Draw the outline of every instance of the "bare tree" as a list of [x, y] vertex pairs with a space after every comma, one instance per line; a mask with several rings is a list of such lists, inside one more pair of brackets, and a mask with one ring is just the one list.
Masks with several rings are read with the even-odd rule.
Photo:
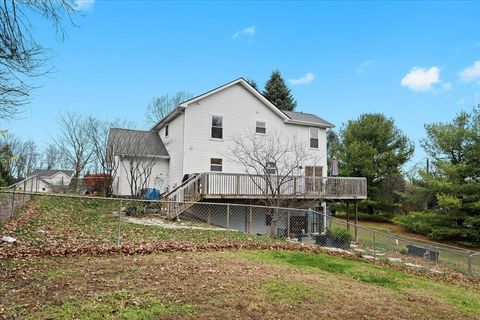
[[55, 145], [53, 144], [49, 144], [44, 151], [43, 157], [42, 160], [42, 167], [43, 167], [48, 170], [51, 170], [55, 168], [59, 168], [60, 166], [60, 157], [59, 152]]
[[60, 161], [65, 161], [75, 172], [74, 176], [78, 178], [87, 165], [91, 160], [93, 153], [93, 149], [91, 141], [88, 138], [88, 131], [89, 123], [87, 118], [77, 114], [68, 112], [70, 113], [60, 115], [59, 125], [61, 130], [60, 135], [56, 138], [54, 140], [56, 147], [63, 159]]
[[147, 125], [154, 125], [166, 116], [170, 111], [181, 103], [192, 98], [193, 96], [192, 94], [184, 91], [179, 91], [172, 95], [167, 94], [160, 97], [154, 97], [151, 103], [147, 106], [146, 119]]
[[92, 144], [93, 152], [92, 158], [93, 168], [95, 173], [104, 173], [108, 174], [108, 181], [106, 193], [107, 197], [111, 195], [113, 191], [113, 185], [118, 169], [118, 163], [114, 161], [115, 149], [121, 141], [117, 141], [121, 135], [117, 135], [109, 136], [110, 129], [119, 127], [124, 128], [130, 128], [134, 127], [134, 122], [127, 120], [115, 120], [111, 121], [99, 119], [92, 116], [88, 117], [88, 138]]
[[[264, 202], [268, 205], [275, 207], [287, 206], [291, 202], [307, 190], [305, 189], [291, 187], [296, 185], [296, 180], [305, 163], [311, 164], [313, 161], [312, 157], [307, 153], [307, 147], [304, 143], [299, 143], [296, 138], [284, 137], [278, 132], [274, 132], [267, 136], [261, 136], [252, 132], [242, 134], [233, 136], [233, 146], [227, 156], [232, 161], [241, 166], [252, 182], [262, 193]], [[271, 227], [273, 234], [276, 230], [277, 223], [280, 218], [278, 209], [272, 213], [272, 220]]]
[[158, 146], [162, 146], [158, 133], [126, 129], [113, 128], [110, 132], [109, 137], [109, 142], [108, 151], [111, 155], [108, 156], [109, 161], [114, 162], [111, 169], [115, 170], [115, 175], [118, 174], [118, 170], [123, 170], [130, 188], [130, 195], [133, 197], [139, 197], [142, 190], [148, 187], [152, 179], [163, 179], [160, 177], [152, 177], [152, 170], [162, 159], [162, 149]]
[[37, 146], [34, 141], [30, 140], [25, 141], [27, 142], [22, 143], [19, 152], [15, 155], [16, 159], [17, 166], [16, 171], [17, 175], [17, 179], [25, 178], [30, 176], [33, 171], [38, 168], [40, 160], [40, 154]]
[[51, 21], [57, 34], [63, 36], [63, 31], [61, 22], [65, 16], [70, 19], [72, 14], [77, 12], [74, 0], [37, 0], [33, 1], [17, 0], [5, 0], [0, 2], [0, 118], [2, 119], [14, 117], [21, 107], [28, 102], [30, 93], [33, 88], [29, 80], [33, 77], [37, 77], [49, 71], [46, 67], [47, 57], [44, 49], [36, 40], [32, 32], [34, 29], [29, 19], [39, 15], [46, 20]]

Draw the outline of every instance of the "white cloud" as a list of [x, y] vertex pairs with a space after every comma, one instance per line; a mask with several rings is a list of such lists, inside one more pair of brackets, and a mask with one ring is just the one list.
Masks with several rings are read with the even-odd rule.
[[374, 65], [374, 61], [371, 59], [367, 59], [360, 64], [357, 69], [357, 73], [362, 73], [366, 71], [370, 66]]
[[232, 35], [232, 39], [235, 39], [239, 37], [240, 36], [254, 36], [256, 32], [256, 27], [254, 26], [248, 26], [250, 27], [245, 27], [245, 28], [236, 32]]
[[80, 11], [87, 11], [93, 9], [93, 7], [95, 0], [75, 0], [76, 9]]
[[459, 74], [461, 79], [466, 82], [470, 82], [480, 78], [480, 60], [476, 60], [473, 65], [468, 67], [463, 70]]
[[292, 84], [296, 85], [297, 84], [307, 84], [311, 83], [314, 79], [315, 77], [313, 73], [309, 72], [308, 73], [304, 75], [304, 76], [297, 79], [289, 79], [288, 81]]
[[437, 93], [445, 92], [451, 90], [453, 86], [452, 83], [448, 82], [447, 83], [443, 83], [442, 85], [442, 89], [436, 92]]
[[[401, 81], [401, 85], [415, 91], [425, 92], [434, 90], [433, 85], [441, 82], [440, 77], [440, 68], [434, 66], [429, 69], [425, 69], [416, 67], [412, 68], [411, 71], [404, 76]], [[444, 89], [449, 89], [452, 85], [447, 83]]]

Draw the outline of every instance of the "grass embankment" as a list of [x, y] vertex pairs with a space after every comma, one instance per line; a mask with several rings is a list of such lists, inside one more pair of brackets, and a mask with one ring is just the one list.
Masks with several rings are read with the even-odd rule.
[[0, 315], [7, 318], [98, 319], [116, 318], [121, 319], [231, 319], [235, 318], [272, 319], [303, 319], [307, 318], [354, 319], [480, 319], [480, 292], [471, 284], [465, 287], [430, 280], [358, 261], [325, 255], [296, 252], [256, 251], [236, 251], [232, 252], [175, 253], [140, 256], [75, 257], [0, 261]]
[[[252, 250], [221, 252], [182, 252], [124, 256], [120, 255], [93, 256], [89, 254], [61, 257], [0, 259], [0, 318], [104, 319], [109, 318], [127, 319], [234, 318], [268, 318], [299, 319], [310, 318], [349, 319], [388, 318], [417, 319], [480, 319], [480, 300], [479, 285], [456, 278], [450, 284], [448, 277], [437, 281], [360, 261], [327, 255], [298, 252]], [[18, 244], [10, 247], [2, 246], [0, 250], [15, 250], [19, 248], [34, 248], [83, 245], [87, 243], [112, 245], [117, 242], [118, 202], [97, 200], [78, 200], [43, 197], [35, 200], [25, 212], [6, 226], [8, 232], [18, 239]], [[202, 244], [212, 243], [223, 244], [230, 242], [272, 244], [273, 240], [266, 237], [256, 237], [237, 232], [204, 230], [164, 229], [158, 227], [121, 223], [122, 242], [136, 245], [165, 240]]]
[[[168, 229], [129, 223], [123, 220], [119, 225], [119, 202], [114, 200], [57, 198], [53, 197], [39, 197], [30, 203], [30, 212], [27, 207], [28, 223], [19, 223], [10, 235], [18, 239], [18, 245], [30, 248], [52, 248], [90, 244], [106, 245], [111, 244], [116, 244], [119, 236], [122, 244], [138, 244], [164, 240], [184, 241], [196, 243], [255, 242], [269, 243], [275, 241], [270, 238], [244, 234], [240, 232], [226, 231], [203, 230], [175, 229]], [[22, 214], [17, 218], [22, 219]]]

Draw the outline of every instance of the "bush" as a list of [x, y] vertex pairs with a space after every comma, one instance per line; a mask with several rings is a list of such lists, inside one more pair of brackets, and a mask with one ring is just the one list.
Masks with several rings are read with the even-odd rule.
[[480, 228], [478, 228], [478, 217], [472, 217], [463, 212], [456, 212], [448, 213], [432, 211], [422, 211], [418, 212], [414, 212], [405, 216], [398, 216], [393, 219], [394, 223], [402, 226], [408, 230], [417, 233], [425, 235], [436, 240], [451, 240], [468, 243], [480, 243]]
[[345, 242], [349, 243], [353, 240], [353, 236], [348, 230], [338, 227], [334, 227], [329, 229], [328, 229], [326, 234], [333, 240], [339, 242]]
[[143, 217], [148, 214], [147, 210], [146, 206], [145, 206], [141, 204], [134, 204], [134, 205], [127, 207], [124, 211], [127, 216], [136, 217]]
[[[376, 214], [358, 213], [358, 220], [363, 221], [382, 222], [387, 223], [391, 223], [394, 216], [395, 215], [389, 214]], [[340, 218], [346, 218], [346, 213], [336, 214]], [[353, 214], [349, 214], [349, 219], [354, 219], [354, 215]]]

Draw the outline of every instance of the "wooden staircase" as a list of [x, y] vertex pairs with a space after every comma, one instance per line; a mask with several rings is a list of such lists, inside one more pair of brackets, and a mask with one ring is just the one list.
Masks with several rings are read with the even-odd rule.
[[180, 185], [164, 196], [163, 201], [165, 201], [164, 207], [164, 211], [167, 217], [172, 219], [176, 218], [186, 210], [202, 199], [202, 182], [203, 174], [194, 174], [185, 181]]

